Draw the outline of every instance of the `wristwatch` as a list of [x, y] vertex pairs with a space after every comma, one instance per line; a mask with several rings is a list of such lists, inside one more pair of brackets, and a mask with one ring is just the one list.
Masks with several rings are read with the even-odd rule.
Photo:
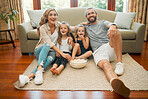
[[112, 23], [111, 26], [113, 25], [116, 26], [117, 29], [118, 27], [116, 23]]

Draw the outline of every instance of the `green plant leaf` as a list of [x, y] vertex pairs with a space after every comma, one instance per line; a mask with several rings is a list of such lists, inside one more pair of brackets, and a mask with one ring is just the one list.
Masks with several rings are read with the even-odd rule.
[[6, 19], [4, 19], [7, 24], [8, 24], [8, 20]]
[[18, 17], [16, 17], [16, 18], [19, 24], [19, 22], [20, 22]]
[[5, 21], [8, 25], [8, 19], [12, 20], [13, 22], [15, 18], [16, 18], [19, 23], [19, 17], [18, 19], [17, 14], [19, 14], [17, 10], [11, 9], [10, 8], [9, 12], [0, 14], [0, 19], [5, 20]]
[[3, 14], [0, 14], [0, 18], [3, 19], [4, 19], [4, 18]]
[[14, 19], [13, 15], [11, 15], [9, 16], [10, 20], [14, 21]]

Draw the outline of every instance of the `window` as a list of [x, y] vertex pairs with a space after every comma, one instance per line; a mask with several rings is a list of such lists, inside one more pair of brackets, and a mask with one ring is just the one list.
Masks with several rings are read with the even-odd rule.
[[58, 9], [61, 8], [70, 8], [70, 0], [41, 0], [41, 8], [42, 10], [50, 8], [50, 7]]
[[23, 11], [24, 13], [24, 18], [25, 22], [29, 21], [30, 20], [28, 15], [27, 10], [33, 10], [33, 0], [22, 0]]
[[123, 12], [123, 10], [124, 0], [116, 0], [115, 9], [116, 12]]
[[78, 0], [78, 7], [91, 7], [96, 8], [107, 9], [107, 0]]

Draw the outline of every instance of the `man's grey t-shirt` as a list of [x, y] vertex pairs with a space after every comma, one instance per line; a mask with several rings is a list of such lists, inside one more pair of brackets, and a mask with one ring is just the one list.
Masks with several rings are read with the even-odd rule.
[[99, 21], [98, 22], [98, 23], [94, 25], [85, 25], [87, 32], [87, 34], [90, 40], [90, 45], [92, 48], [93, 52], [99, 48], [100, 46], [109, 42], [109, 37], [107, 35], [108, 29], [107, 25], [111, 23], [110, 22], [103, 20]]

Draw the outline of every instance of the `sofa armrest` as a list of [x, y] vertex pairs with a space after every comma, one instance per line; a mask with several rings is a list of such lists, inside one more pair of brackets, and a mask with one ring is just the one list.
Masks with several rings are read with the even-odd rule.
[[145, 27], [145, 25], [140, 23], [135, 22], [132, 24], [132, 28], [131, 29], [135, 31], [136, 35], [136, 39], [142, 39], [144, 41]]
[[27, 33], [34, 28], [32, 27], [30, 22], [26, 22], [26, 23], [19, 24], [18, 27], [19, 39], [21, 51], [23, 53], [27, 52], [28, 49], [27, 46], [28, 48], [27, 43]]
[[145, 25], [140, 23], [134, 22], [133, 21], [132, 28], [131, 29], [135, 31], [136, 35], [136, 44], [137, 42], [136, 46], [137, 44], [136, 48], [142, 52], [144, 40], [145, 30]]

